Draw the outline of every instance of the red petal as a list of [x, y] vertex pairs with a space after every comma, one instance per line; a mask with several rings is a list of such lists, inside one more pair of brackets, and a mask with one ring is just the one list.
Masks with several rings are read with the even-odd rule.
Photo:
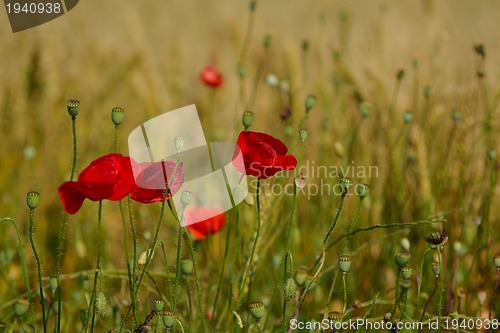
[[77, 182], [65, 182], [58, 190], [59, 195], [65, 209], [65, 212], [72, 215], [76, 213], [81, 207], [85, 199], [85, 197], [79, 190], [75, 188], [74, 184]]
[[222, 209], [216, 208], [211, 208], [201, 207], [188, 210], [185, 212], [187, 220], [198, 220], [206, 216], [214, 216], [212, 217], [193, 224], [187, 226], [188, 230], [195, 240], [201, 240], [212, 234], [216, 233], [221, 230], [224, 226], [226, 222], [226, 217]]

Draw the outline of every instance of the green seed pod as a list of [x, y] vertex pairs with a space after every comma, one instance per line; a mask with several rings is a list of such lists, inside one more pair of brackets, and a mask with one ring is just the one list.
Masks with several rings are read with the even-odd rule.
[[412, 267], [406, 266], [402, 268], [401, 271], [403, 278], [406, 280], [410, 279], [412, 275]]
[[438, 262], [432, 262], [432, 269], [435, 275], [438, 276], [440, 273], [440, 267]]
[[265, 82], [266, 80], [267, 85], [269, 85], [271, 87], [277, 87], [279, 83], [279, 79], [278, 78], [275, 74], [271, 73], [269, 73], [266, 77]]
[[120, 107], [115, 107], [112, 109], [111, 116], [112, 121], [116, 127], [117, 126], [118, 126], [123, 122], [125, 114], [124, 113], [124, 109]]
[[95, 303], [95, 310], [97, 314], [102, 316], [103, 318], [106, 314], [107, 310], [107, 301], [105, 296], [103, 292], [99, 292], [96, 296]]
[[254, 119], [254, 113], [250, 111], [245, 111], [242, 116], [242, 123], [245, 128], [245, 130], [249, 128], [252, 124]]
[[6, 323], [2, 322], [0, 322], [0, 333], [4, 333], [5, 332], [7, 327]]
[[21, 317], [29, 310], [30, 304], [28, 300], [24, 299], [19, 299], [14, 305], [14, 314], [15, 312], [16, 316]]
[[497, 269], [500, 269], [500, 255], [495, 255], [494, 258], [494, 264]]
[[180, 153], [182, 151], [184, 144], [184, 138], [179, 136], [175, 136], [177, 137], [174, 137], [174, 146], [176, 150], [177, 153]]
[[453, 111], [451, 115], [453, 121], [456, 126], [460, 121], [461, 120], [461, 116], [460, 112], [456, 111]]
[[34, 209], [38, 206], [40, 198], [40, 193], [32, 191], [27, 193], [26, 200], [27, 204], [30, 209]]
[[245, 67], [241, 66], [239, 66], [238, 69], [238, 75], [240, 78], [244, 78], [246, 75], [246, 71]]
[[304, 143], [306, 141], [308, 133], [306, 129], [300, 129], [298, 132], [299, 138], [302, 143]]
[[71, 99], [67, 101], [67, 110], [69, 114], [72, 118], [74, 118], [79, 114], [80, 108], [80, 102], [77, 100]]
[[188, 258], [185, 258], [181, 260], [181, 273], [187, 276], [191, 275], [193, 272], [194, 265], [192, 260]]
[[351, 178], [347, 177], [344, 177], [340, 179], [340, 184], [342, 191], [342, 195], [344, 196], [348, 194], [349, 193], [349, 189], [351, 188], [353, 183]]
[[348, 271], [351, 265], [351, 259], [349, 256], [345, 255], [341, 255], [338, 259], [338, 266], [339, 268], [342, 272], [344, 274]]
[[249, 311], [252, 315], [256, 321], [258, 321], [264, 316], [265, 312], [265, 308], [263, 303], [261, 302], [253, 302], [249, 304]]
[[304, 285], [306, 278], [307, 280], [308, 274], [308, 270], [305, 268], [300, 268], [296, 271], [295, 278], [295, 282], [300, 286]]
[[294, 298], [297, 290], [297, 285], [294, 279], [290, 278], [288, 278], [284, 286], [284, 294], [285, 300], [289, 301], [290, 300]]
[[51, 277], [49, 280], [49, 284], [52, 294], [53, 294], [57, 291], [58, 287], [58, 282], [56, 277]]
[[267, 48], [272, 44], [272, 37], [270, 35], [266, 35], [267, 36], [264, 36], [263, 41], [263, 45], [266, 49]]
[[413, 119], [413, 115], [412, 112], [408, 111], [406, 111], [403, 115], [403, 119], [405, 124], [409, 124]]
[[400, 251], [398, 251], [395, 257], [395, 262], [399, 269], [401, 269], [407, 265], [408, 264], [411, 257], [410, 253], [406, 251], [402, 250]]
[[371, 108], [368, 103], [362, 102], [359, 106], [359, 111], [360, 113], [363, 118], [367, 118], [370, 114], [371, 112]]
[[162, 321], [166, 329], [169, 329], [174, 325], [175, 321], [175, 312], [168, 310], [163, 312]]
[[188, 191], [183, 191], [181, 195], [181, 203], [184, 207], [190, 204], [190, 203], [192, 199], [192, 192]]
[[306, 112], [308, 112], [316, 105], [317, 101], [317, 97], [313, 95], [308, 95], [305, 100], [305, 104]]
[[154, 302], [154, 308], [155, 312], [159, 312], [163, 311], [164, 307], [164, 301], [161, 299], [155, 299]]
[[452, 320], [457, 320], [459, 319], [459, 315], [457, 311], [456, 311], [452, 313], [450, 313], [450, 318], [451, 316]]
[[496, 151], [494, 150], [489, 150], [488, 153], [488, 158], [491, 160], [495, 160], [496, 156]]
[[361, 183], [363, 184], [357, 184], [355, 187], [355, 191], [359, 198], [362, 200], [368, 196], [369, 192], [369, 187], [367, 184]]

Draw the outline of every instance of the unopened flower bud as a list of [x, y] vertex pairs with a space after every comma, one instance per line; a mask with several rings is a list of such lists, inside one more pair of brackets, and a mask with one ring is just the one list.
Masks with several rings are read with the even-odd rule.
[[355, 191], [356, 193], [359, 197], [362, 200], [368, 196], [369, 192], [369, 186], [366, 184], [357, 184], [355, 187]]
[[190, 275], [193, 273], [193, 269], [194, 267], [193, 262], [192, 260], [188, 258], [185, 258], [181, 260], [181, 270], [182, 274], [189, 276]]
[[57, 291], [58, 287], [58, 282], [56, 277], [52, 277], [49, 279], [49, 283], [51, 291], [53, 294]]
[[313, 95], [308, 95], [305, 100], [305, 104], [306, 112], [308, 112], [316, 105], [317, 101], [317, 97]]
[[24, 299], [19, 299], [14, 305], [14, 314], [15, 312], [16, 316], [21, 317], [27, 312], [30, 306], [30, 304], [28, 300]]
[[290, 278], [288, 278], [284, 286], [284, 296], [286, 300], [290, 300], [293, 299], [296, 293], [297, 289], [297, 285], [294, 279]]

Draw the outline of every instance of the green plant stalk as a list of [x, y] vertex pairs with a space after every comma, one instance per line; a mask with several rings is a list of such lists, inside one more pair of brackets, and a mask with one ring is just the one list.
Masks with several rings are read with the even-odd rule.
[[[293, 258], [290, 252], [285, 250], [284, 259], [283, 282], [283, 286], [286, 286], [287, 281], [288, 277], [287, 266], [288, 262], [288, 258], [290, 258], [291, 263], [291, 267], [290, 271], [293, 273], [294, 268], [293, 267]], [[282, 324], [282, 328], [281, 332], [283, 333], [286, 329], [286, 320], [285, 322], [286, 314], [286, 304], [287, 302], [286, 295], [284, 295], [283, 302]]]
[[399, 299], [399, 287], [401, 275], [401, 270], [398, 268], [396, 283], [396, 288], [395, 286], [396, 291], [394, 304], [393, 309], [391, 312], [391, 318], [394, 318], [394, 316], [398, 307]]
[[497, 268], [496, 271], [497, 279], [496, 277], [496, 282], [494, 287], [493, 294], [491, 298], [489, 310], [489, 314], [488, 316], [489, 320], [492, 320], [492, 316], [495, 305], [496, 300], [500, 284], [500, 268]]
[[[346, 195], [344, 192], [341, 196], [338, 209], [335, 217], [323, 241], [323, 247], [326, 247], [328, 240], [335, 228], [337, 223], [340, 216], [344, 201]], [[325, 251], [326, 253], [326, 248]]]
[[179, 221], [178, 232], [177, 250], [176, 255], [176, 270], [174, 286], [173, 308], [173, 312], [177, 310], [177, 301], [178, 291], [180, 279], [180, 267], [181, 257], [182, 235], [182, 226], [180, 222]]
[[43, 331], [46, 333], [47, 329], [47, 325], [45, 313], [45, 304], [43, 288], [41, 269], [41, 264], [35, 245], [33, 232], [34, 218], [34, 209], [30, 209], [29, 226], [29, 237], [34, 256], [37, 264], [38, 277], [39, 283], [39, 288], [41, 300], [42, 314]]
[[7, 217], [0, 220], [0, 224], [4, 222], [11, 222], [14, 226], [18, 241], [19, 249], [18, 253], [21, 265], [22, 273], [26, 290], [27, 297], [30, 304], [30, 313], [33, 325], [35, 329], [35, 333], [37, 331], [37, 327], [35, 323], [35, 314], [33, 304], [33, 297], [31, 291], [27, 270], [25, 260], [25, 255], [24, 246], [21, 240], [21, 237], [18, 228], [17, 224], [14, 219]]
[[311, 280], [306, 286], [296, 306], [296, 310], [295, 313], [299, 311], [302, 304], [311, 286], [316, 279], [323, 267], [325, 261], [326, 249], [323, 247], [319, 266], [315, 273], [311, 279]]
[[[225, 268], [229, 250], [230, 238], [231, 227], [231, 223], [229, 223], [228, 226], [227, 231], [226, 242], [223, 261], [222, 264], [221, 271], [220, 269], [218, 284], [214, 301], [212, 308], [212, 317], [211, 324], [213, 328], [215, 323], [215, 318], [216, 308], [219, 296], [222, 286], [222, 282]], [[238, 208], [234, 208], [232, 209], [236, 209]]]
[[442, 332], [441, 331], [441, 315], [442, 311], [443, 293], [443, 266], [442, 259], [441, 246], [439, 245], [437, 246], [438, 260], [440, 269], [439, 280], [439, 288], [438, 292], [439, 292], [438, 298], [439, 296], [438, 307], [438, 333]]
[[[56, 257], [56, 272], [55, 276], [57, 281], [58, 290], [58, 301], [57, 324], [56, 333], [60, 333], [61, 331], [62, 300], [62, 293], [60, 285], [60, 281], [59, 277], [60, 273], [62, 257], [64, 249], [65, 238], [68, 215], [65, 211], [62, 220], [59, 238], [59, 242]], [[72, 167], [71, 172], [70, 181], [73, 181], [76, 173], [77, 153], [76, 117], [72, 117], [72, 127], [73, 149]]]
[[[422, 322], [423, 322], [424, 317], [428, 307], [438, 288], [439, 282], [439, 277], [440, 276], [436, 275], [435, 280], [435, 285], [433, 291], [429, 297], [425, 305], [423, 310], [419, 321]], [[438, 275], [441, 275], [441, 271], [440, 274]], [[439, 325], [440, 327], [440, 322]], [[439, 320], [438, 321], [439, 323]]]
[[167, 285], [167, 298], [171, 298], [169, 300], [171, 306], [173, 303], [173, 298], [170, 280], [168, 263], [164, 243], [163, 241], [160, 241], [161, 247], [165, 265], [165, 271], [167, 275], [166, 281]]
[[346, 273], [344, 272], [342, 273], [343, 291], [343, 309], [342, 313], [345, 314], [347, 307], [347, 294], [346, 277]]
[[[133, 247], [132, 270], [130, 273], [130, 295], [132, 299], [135, 284], [136, 269], [137, 259], [137, 242], [135, 226], [133, 218], [133, 214], [131, 204], [131, 199], [129, 194], [127, 200], [129, 219], [130, 226], [131, 230]], [[135, 304], [131, 303], [132, 311], [135, 325], [138, 326], [138, 322], [136, 314], [136, 309]]]
[[[363, 200], [364, 199], [360, 198], [357, 205], [354, 217], [351, 221], [351, 223], [349, 227], [348, 234], [350, 234], [356, 226], [359, 220], [361, 209]], [[350, 246], [350, 241], [352, 237], [352, 235], [351, 235], [347, 237], [346, 242], [344, 250], [344, 252], [348, 253]]]
[[91, 311], [92, 311], [91, 332], [95, 331], [94, 330], [95, 320], [95, 309], [94, 305], [96, 297], [97, 285], [98, 280], [100, 271], [101, 247], [101, 227], [102, 205], [102, 201], [99, 201], [98, 216], [98, 222], [97, 231], [98, 235], [97, 244], [97, 251], [96, 268], [94, 278], [93, 288], [86, 317], [86, 321], [84, 325], [83, 332], [87, 332], [88, 321], [89, 321]]
[[[291, 229], [291, 228], [295, 214], [297, 199], [297, 186], [296, 182], [297, 174], [297, 168], [295, 168], [294, 171], [294, 189], [292, 202], [292, 206], [289, 219], [288, 219], [286, 227], [284, 242], [284, 250], [287, 251], [288, 249], [288, 245]], [[303, 153], [304, 149], [304, 144], [302, 141], [301, 146], [301, 148], [297, 165], [299, 165], [302, 158]]]
[[247, 265], [246, 265], [242, 276], [242, 280], [240, 285], [239, 294], [238, 300], [236, 306], [236, 313], [240, 309], [244, 293], [244, 289], [248, 275], [250, 269], [252, 265], [255, 251], [261, 229], [261, 216], [260, 193], [260, 183], [261, 181], [259, 177], [257, 184], [256, 202], [257, 204], [257, 228], [249, 259]]
[[418, 319], [419, 312], [420, 306], [419, 308], [420, 302], [420, 298], [422, 283], [423, 275], [424, 263], [426, 254], [432, 250], [433, 249], [429, 248], [424, 252], [422, 259], [420, 268], [420, 272], [417, 295], [416, 315], [417, 316], [416, 319]]
[[202, 304], [199, 282], [197, 265], [197, 261], [195, 257], [195, 253], [194, 249], [193, 242], [186, 228], [183, 228], [184, 232], [186, 233], [186, 237], [188, 240], [189, 247], [191, 256], [193, 261], [193, 270], [195, 281], [195, 288], [197, 295], [198, 306], [199, 308], [200, 314], [202, 318], [202, 324], [203, 332], [207, 332], [205, 311], [203, 307], [203, 302]]

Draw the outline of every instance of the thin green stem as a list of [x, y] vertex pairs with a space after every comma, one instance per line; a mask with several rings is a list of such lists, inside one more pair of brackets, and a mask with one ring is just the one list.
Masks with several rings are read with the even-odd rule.
[[77, 145], [76, 126], [76, 117], [72, 117], [72, 126], [73, 146], [73, 154], [72, 167], [71, 172], [70, 181], [73, 181], [75, 176], [77, 159]]
[[419, 313], [420, 298], [422, 283], [423, 275], [424, 263], [426, 254], [432, 250], [433, 249], [429, 248], [423, 254], [420, 268], [418, 285], [417, 298], [416, 312], [417, 320]]
[[36, 333], [37, 327], [35, 324], [35, 314], [33, 304], [33, 294], [32, 296], [28, 275], [25, 260], [25, 254], [23, 242], [21, 241], [21, 237], [18, 228], [17, 224], [14, 219], [7, 217], [0, 220], [0, 224], [4, 222], [11, 222], [14, 226], [18, 241], [19, 247], [19, 251], [18, 253], [21, 265], [24, 282], [26, 289], [26, 293], [28, 300], [30, 304], [30, 313], [33, 325]]
[[41, 268], [41, 263], [35, 246], [33, 230], [34, 222], [34, 209], [30, 209], [29, 226], [29, 236], [30, 242], [33, 252], [37, 265], [38, 276], [39, 284], [39, 288], [41, 300], [42, 314], [43, 331], [46, 333], [47, 329], [47, 326], [45, 312], [45, 302], [43, 288]]
[[182, 226], [179, 222], [178, 231], [177, 251], [176, 256], [176, 270], [174, 288], [174, 294], [173, 311], [176, 311], [177, 307], [177, 298], [179, 285], [180, 277], [180, 269], [181, 257], [182, 235]]
[[328, 241], [328, 240], [335, 228], [341, 213], [344, 201], [346, 195], [344, 192], [341, 196], [338, 209], [335, 217], [323, 241], [323, 245], [325, 248]]
[[[285, 251], [284, 259], [283, 278], [283, 284], [284, 288], [286, 287], [288, 278], [288, 258], [290, 258], [291, 266], [290, 270], [293, 274], [294, 267], [293, 269], [293, 258], [290, 252], [289, 251]], [[283, 301], [282, 323], [282, 328], [281, 332], [283, 333], [286, 329], [286, 326], [287, 328], [285, 317], [286, 319], [286, 312], [287, 298], [289, 295], [284, 294]], [[286, 290], [284, 290], [284, 293], [286, 293]]]
[[343, 309], [342, 313], [345, 314], [347, 307], [347, 294], [346, 277], [346, 273], [344, 272], [342, 273], [343, 291]]
[[[360, 198], [357, 205], [356, 210], [354, 217], [351, 221], [350, 226], [349, 224], [348, 234], [350, 234], [356, 226], [359, 220], [362, 205], [363, 201], [363, 198]], [[352, 237], [352, 235], [351, 235], [347, 237], [344, 250], [344, 254], [349, 252], [350, 245], [350, 241]]]
[[438, 259], [438, 263], [440, 268], [439, 281], [439, 288], [438, 293], [439, 291], [438, 312], [438, 324], [439, 322], [438, 329], [438, 333], [442, 332], [441, 331], [441, 314], [442, 310], [443, 294], [443, 267], [442, 258], [441, 247], [439, 244], [437, 247]]
[[[131, 299], [133, 295], [133, 291], [135, 287], [136, 270], [137, 258], [137, 242], [136, 233], [131, 204], [131, 199], [129, 194], [127, 200], [129, 219], [130, 226], [131, 230], [133, 246], [132, 271], [130, 273], [131, 278], [130, 279], [130, 293]], [[135, 304], [131, 303], [132, 311], [135, 324], [138, 325], [138, 322], [136, 314], [136, 309]]]
[[398, 307], [399, 301], [399, 287], [401, 276], [401, 270], [398, 268], [396, 283], [395, 289], [396, 291], [393, 309], [391, 313], [391, 318], [394, 318], [396, 311]]

